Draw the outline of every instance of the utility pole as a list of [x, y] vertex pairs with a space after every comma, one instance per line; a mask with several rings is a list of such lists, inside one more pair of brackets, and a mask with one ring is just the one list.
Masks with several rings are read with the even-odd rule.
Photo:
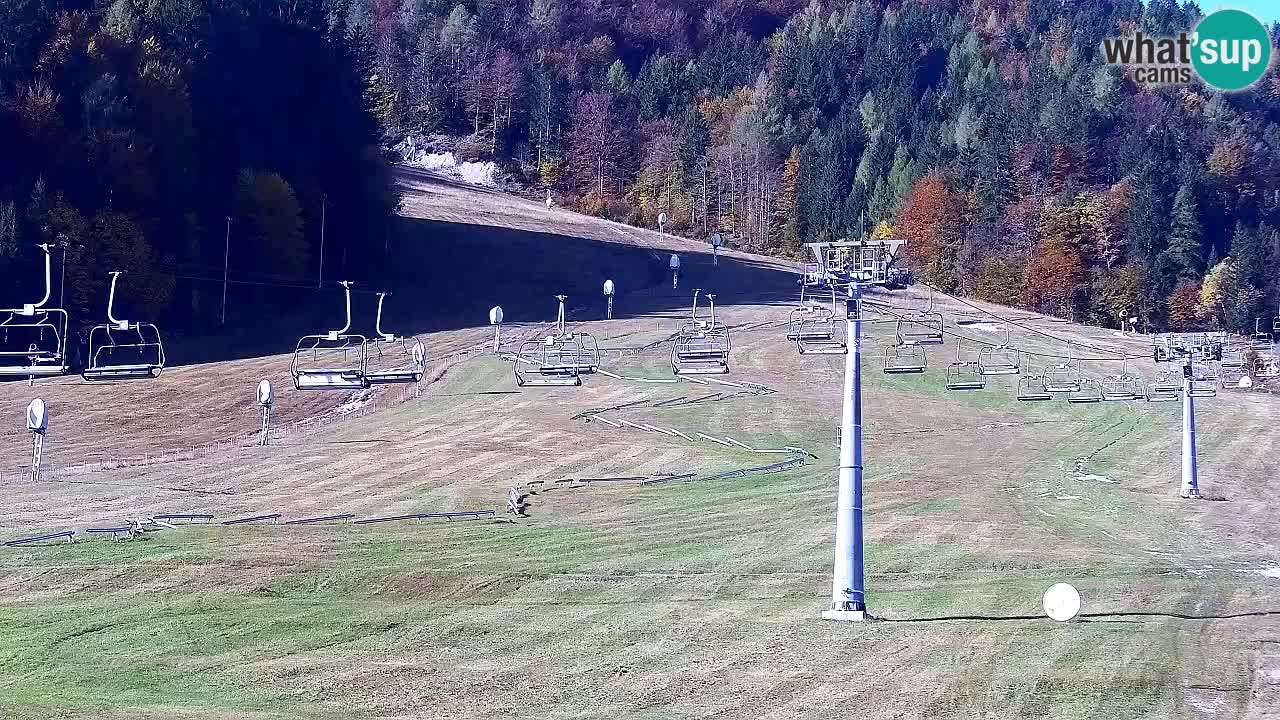
[[226, 320], [226, 305], [228, 278], [229, 258], [229, 245], [232, 220], [230, 216], [226, 216], [226, 227], [224, 257], [224, 280], [222, 294], [221, 317], [221, 325], [225, 326]]
[[1181, 487], [1181, 498], [1199, 499], [1197, 457], [1195, 432], [1194, 399], [1192, 393], [1192, 362], [1189, 358], [1184, 366], [1183, 400], [1182, 466]]
[[319, 275], [317, 287], [318, 289], [322, 287], [323, 281], [324, 252], [325, 242], [326, 218], [327, 198], [327, 194], [322, 194], [322, 215], [320, 233]]
[[821, 613], [824, 619], [839, 621], [863, 621], [867, 617], [864, 591], [863, 486], [861, 374], [861, 287], [857, 281], [850, 282], [846, 316], [847, 347], [843, 397], [834, 566], [830, 609]]

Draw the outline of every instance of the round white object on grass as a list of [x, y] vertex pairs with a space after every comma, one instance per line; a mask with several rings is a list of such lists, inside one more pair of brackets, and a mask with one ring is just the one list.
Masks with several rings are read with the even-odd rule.
[[1065, 583], [1059, 583], [1050, 587], [1043, 596], [1043, 608], [1048, 617], [1059, 622], [1065, 622], [1074, 618], [1080, 610], [1081, 601], [1079, 593], [1072, 585]]

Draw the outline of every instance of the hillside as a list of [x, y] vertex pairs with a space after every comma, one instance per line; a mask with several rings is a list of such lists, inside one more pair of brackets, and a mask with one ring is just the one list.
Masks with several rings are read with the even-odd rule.
[[[504, 263], [549, 274], [598, 275], [623, 252], [681, 249], [686, 273], [677, 292], [665, 282], [627, 291], [608, 322], [597, 305], [580, 307], [572, 325], [599, 337], [611, 374], [588, 377], [581, 388], [516, 388], [510, 363], [484, 352], [444, 359], [450, 351], [487, 346], [485, 273], [497, 263], [454, 262], [477, 278], [471, 326], [424, 335], [435, 362], [419, 397], [389, 392], [362, 413], [252, 447], [251, 386], [264, 375], [281, 386], [282, 422], [314, 416], [347, 397], [309, 399], [286, 387], [287, 356], [181, 368], [153, 383], [87, 387], [71, 379], [0, 387], [2, 411], [12, 419], [34, 393], [55, 399], [48, 460], [55, 466], [89, 463], [111, 445], [131, 454], [181, 449], [241, 429], [239, 441], [163, 461], [56, 473], [41, 483], [5, 476], [4, 538], [168, 512], [211, 513], [214, 519], [117, 543], [102, 539], [0, 551], [0, 716], [19, 718], [181, 718], [688, 717], [747, 712], [771, 717], [1090, 718], [1265, 718], [1277, 705], [1275, 636], [1280, 545], [1275, 534], [1279, 404], [1268, 394], [1224, 392], [1198, 403], [1201, 487], [1211, 502], [1177, 499], [1180, 413], [1178, 403], [1018, 403], [1015, 378], [994, 378], [982, 392], [948, 392], [941, 378], [959, 337], [1001, 343], [1008, 308], [938, 298], [950, 335], [919, 376], [885, 376], [878, 366], [896, 325], [872, 321], [864, 344], [869, 604], [880, 622], [848, 627], [819, 621], [829, 595], [841, 357], [798, 356], [782, 335], [796, 296], [795, 276], [774, 261], [737, 253], [716, 265], [681, 240], [545, 210], [534, 203], [437, 184], [413, 190], [423, 222], [492, 221], [524, 242]], [[667, 353], [693, 287], [714, 289], [733, 338], [731, 385], [672, 382]], [[1090, 346], [1085, 374], [1115, 372], [1120, 354], [1149, 355], [1148, 340], [1018, 312], [1010, 339], [1020, 349], [1056, 357], [1069, 340]], [[220, 520], [278, 512], [282, 521], [342, 513], [365, 517], [497, 509], [498, 519], [222, 526]], [[1057, 580], [1075, 583], [1085, 599], [1082, 619], [1065, 625], [1042, 618], [1039, 595]], [[787, 459], [699, 438], [699, 432], [762, 449], [798, 446], [810, 453], [803, 465], [775, 472], [722, 475]], [[528, 517], [508, 520], [500, 512], [513, 485], [529, 495]], [[922, 306], [927, 297], [917, 290], [874, 297], [899, 308]], [[24, 457], [27, 435], [5, 432], [6, 457]], [[505, 349], [542, 328], [523, 322], [507, 329]], [[556, 243], [574, 247], [572, 271], [562, 269]]]

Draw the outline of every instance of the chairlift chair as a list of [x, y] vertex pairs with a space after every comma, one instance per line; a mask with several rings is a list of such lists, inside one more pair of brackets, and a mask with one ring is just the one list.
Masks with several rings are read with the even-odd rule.
[[844, 323], [837, 321], [838, 309], [835, 287], [831, 291], [831, 308], [819, 305], [809, 317], [802, 317], [797, 332], [797, 349], [800, 354], [844, 354], [848, 351]]
[[921, 311], [911, 310], [907, 316], [901, 318], [907, 323], [903, 332], [903, 340], [923, 344], [943, 344], [944, 340], [945, 322], [941, 313], [935, 310], [934, 295], [931, 287], [927, 307]]
[[1044, 381], [1045, 389], [1051, 393], [1074, 393], [1080, 391], [1082, 381], [1079, 361], [1074, 358], [1073, 343], [1068, 343], [1068, 355], [1065, 362], [1057, 363], [1046, 368], [1044, 372]]
[[927, 354], [924, 347], [917, 343], [905, 341], [902, 336], [902, 322], [898, 321], [896, 341], [893, 346], [886, 348], [883, 366], [883, 373], [888, 374], [917, 374], [925, 372], [927, 368]]
[[51, 296], [51, 258], [48, 244], [40, 244], [40, 248], [44, 254], [45, 280], [46, 292], [40, 302], [25, 304], [18, 308], [0, 310], [0, 351], [0, 377], [26, 377], [31, 379], [63, 375], [68, 369], [66, 346], [68, 315], [63, 308], [44, 308]]
[[[540, 340], [527, 340], [521, 344], [513, 363], [516, 382], [519, 387], [561, 387], [582, 385], [578, 366], [578, 349], [570, 348], [553, 334]], [[525, 369], [522, 373], [522, 366], [532, 366], [532, 371]]]
[[1271, 347], [1272, 338], [1270, 334], [1264, 331], [1261, 325], [1262, 318], [1255, 318], [1255, 331], [1251, 337], [1250, 342], [1250, 348], [1255, 351], [1262, 352], [1269, 350]]
[[945, 386], [947, 390], [955, 391], [966, 390], [977, 390], [984, 389], [986, 381], [981, 371], [981, 367], [976, 359], [972, 360], [963, 359], [962, 352], [963, 341], [957, 341], [956, 359], [948, 367], [946, 373]]
[[[89, 363], [80, 374], [85, 381], [103, 381], [159, 378], [165, 366], [165, 353], [158, 328], [152, 323], [131, 322], [114, 317], [114, 298], [120, 271], [112, 271], [107, 310], [108, 323], [92, 327], [89, 336]], [[130, 333], [129, 338], [118, 338], [115, 333]]]
[[600, 354], [597, 339], [591, 334], [583, 331], [569, 332], [566, 325], [566, 317], [565, 302], [568, 296], [559, 295], [555, 296], [559, 303], [555, 334], [560, 344], [559, 353], [565, 356], [573, 362], [580, 374], [591, 374], [600, 369]]
[[1067, 398], [1067, 402], [1075, 404], [1087, 404], [1100, 402], [1104, 399], [1102, 390], [1098, 382], [1092, 379], [1081, 378], [1078, 383], [1076, 389], [1068, 392]]
[[1118, 374], [1104, 376], [1101, 381], [1101, 399], [1105, 401], [1126, 401], [1135, 400], [1145, 395], [1141, 378], [1128, 370], [1127, 363], [1128, 357], [1126, 356], [1123, 361], [1121, 370]]
[[691, 320], [682, 326], [672, 346], [671, 363], [674, 375], [728, 374], [731, 342], [727, 327], [717, 324], [714, 311], [714, 295], [708, 294], [710, 306], [710, 317], [708, 321], [700, 321], [697, 316], [697, 307], [700, 290], [695, 290]]
[[[556, 295], [559, 302], [556, 324], [553, 333], [541, 339], [528, 340], [522, 343], [514, 363], [514, 373], [518, 386], [547, 387], [581, 386], [581, 375], [597, 372], [600, 363], [598, 346], [593, 335], [583, 332], [569, 332], [566, 327], [565, 305], [566, 295]], [[532, 373], [521, 366], [533, 366]]]
[[1036, 373], [1028, 369], [1019, 373], [1017, 397], [1019, 401], [1029, 402], [1048, 401], [1053, 399], [1053, 395], [1048, 390], [1045, 383], [1043, 372]]
[[1158, 369], [1156, 379], [1146, 387], [1146, 401], [1151, 402], [1167, 402], [1179, 400], [1182, 390], [1182, 373], [1167, 368]]
[[366, 352], [366, 380], [371, 385], [420, 382], [425, 372], [426, 361], [425, 348], [422, 342], [415, 337], [398, 336], [392, 333], [384, 332], [381, 328], [381, 318], [386, 292], [379, 292], [375, 326], [376, 336], [369, 341], [369, 348]]
[[985, 348], [980, 352], [977, 360], [981, 374], [985, 376], [1020, 374], [1020, 353], [1017, 349], [1010, 346], [1010, 333], [1007, 321], [1005, 327], [1005, 339], [1003, 343]]
[[1243, 367], [1245, 358], [1245, 348], [1238, 344], [1233, 344], [1229, 335], [1224, 340], [1221, 346], [1220, 367], [1234, 369]]
[[1271, 356], [1265, 359], [1261, 360], [1255, 372], [1256, 377], [1260, 379], [1270, 379], [1280, 377], [1280, 362], [1273, 353]]
[[1216, 397], [1220, 381], [1220, 372], [1212, 365], [1192, 362], [1188, 385], [1188, 394], [1195, 398], [1203, 398]]
[[369, 388], [369, 381], [366, 375], [368, 344], [367, 338], [362, 335], [348, 333], [351, 323], [351, 312], [350, 281], [339, 282], [344, 289], [346, 308], [346, 323], [342, 328], [328, 331], [324, 334], [303, 336], [298, 342], [291, 365], [291, 373], [296, 390], [353, 390]]

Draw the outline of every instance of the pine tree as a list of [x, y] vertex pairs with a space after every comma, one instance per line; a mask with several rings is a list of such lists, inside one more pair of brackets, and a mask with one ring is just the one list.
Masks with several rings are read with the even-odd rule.
[[1198, 208], [1194, 189], [1188, 184], [1184, 184], [1177, 193], [1173, 205], [1169, 244], [1169, 258], [1177, 277], [1186, 280], [1197, 281], [1203, 276], [1205, 263], [1203, 245], [1203, 236], [1198, 215]]

